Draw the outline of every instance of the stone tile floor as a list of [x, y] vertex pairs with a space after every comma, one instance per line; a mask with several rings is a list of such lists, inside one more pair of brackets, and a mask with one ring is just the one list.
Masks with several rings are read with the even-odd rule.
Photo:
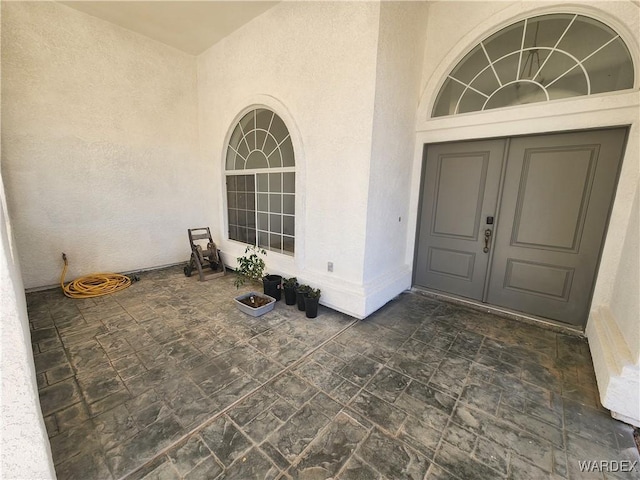
[[639, 467], [629, 473], [581, 473], [579, 461], [640, 461], [630, 427], [613, 419], [599, 404], [587, 341], [453, 305], [413, 293], [403, 294], [363, 322], [322, 307], [317, 318], [309, 321], [296, 307], [279, 302], [274, 311], [255, 319], [237, 311], [231, 299], [237, 294], [231, 275], [202, 283], [175, 267], [141, 274], [141, 281], [118, 294], [87, 300], [66, 299], [58, 289], [27, 295], [40, 397], [58, 478], [63, 479], [373, 479], [509, 479], [640, 478]]

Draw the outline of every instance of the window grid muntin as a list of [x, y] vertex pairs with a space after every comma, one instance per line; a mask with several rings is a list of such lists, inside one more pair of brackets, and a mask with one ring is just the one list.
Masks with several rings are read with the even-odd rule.
[[[460, 113], [460, 105], [467, 91], [471, 90], [487, 99], [480, 110], [484, 112], [491, 97], [497, 93], [502, 88], [517, 82], [534, 82], [544, 91], [547, 102], [550, 98], [548, 89], [554, 84], [579, 67], [587, 83], [587, 95], [591, 94], [591, 80], [587, 69], [583, 64], [615, 41], [619, 40], [621, 51], [626, 54], [626, 63], [617, 67], [631, 65], [630, 85], [621, 87], [615, 86], [603, 91], [615, 91], [633, 87], [634, 79], [633, 60], [627, 46], [618, 33], [602, 22], [583, 15], [566, 13], [544, 15], [528, 18], [507, 26], [484, 39], [471, 49], [454, 67], [439, 91], [432, 112], [433, 117], [453, 115]], [[577, 25], [576, 20], [581, 24], [590, 26], [612, 34], [610, 38], [582, 59], [559, 47], [573, 25]], [[554, 21], [571, 14], [570, 20], [552, 47], [537, 46], [525, 47], [527, 36], [527, 28], [531, 22], [539, 24], [547, 20]], [[507, 53], [492, 61], [485, 44], [496, 39], [514, 29], [519, 29], [523, 24], [520, 47]], [[555, 54], [564, 54], [576, 63], [545, 85], [535, 80], [543, 70], [549, 60]], [[515, 53], [519, 55], [516, 79], [503, 83], [494, 66], [500, 61]], [[478, 54], [478, 46], [483, 53], [488, 65], [480, 67], [480, 71], [467, 82], [455, 77], [456, 72], [464, 69], [464, 64]], [[538, 68], [530, 79], [520, 78], [523, 71], [523, 57], [525, 53], [540, 50], [550, 51], [541, 63], [538, 59]], [[489, 96], [472, 86], [474, 81], [490, 68], [492, 69], [499, 86]], [[452, 81], [460, 84], [463, 88], [456, 101], [454, 111], [447, 113], [438, 113], [440, 108], [452, 103], [451, 98], [445, 104], [443, 94]], [[566, 94], [555, 98], [566, 98], [583, 95], [579, 93], [574, 95]]]
[[[293, 255], [295, 251], [295, 159], [290, 134], [284, 122], [272, 111], [265, 109], [255, 109], [245, 114], [237, 124], [231, 135], [226, 156], [226, 170], [227, 186], [232, 183], [230, 179], [241, 178], [246, 182], [246, 178], [251, 177], [253, 187], [252, 196], [245, 199], [254, 198], [250, 209], [240, 209], [240, 198], [236, 197], [232, 203], [229, 188], [227, 188], [229, 239], [257, 245], [270, 250], [289, 255]], [[267, 160], [267, 166], [255, 168], [247, 168], [247, 162], [252, 153], [257, 151], [261, 152]], [[270, 113], [267, 129], [258, 127], [258, 117], [266, 112]], [[259, 132], [264, 138], [262, 145], [258, 145]], [[243, 142], [246, 149], [246, 156], [240, 152]], [[241, 215], [245, 215], [245, 225], [240, 225]], [[269, 152], [263, 150], [269, 145]], [[266, 206], [261, 202], [266, 198]], [[245, 242], [246, 238], [254, 242]], [[276, 128], [274, 136], [272, 127]], [[285, 213], [285, 197], [287, 202]], [[266, 189], [261, 186], [266, 184]]]

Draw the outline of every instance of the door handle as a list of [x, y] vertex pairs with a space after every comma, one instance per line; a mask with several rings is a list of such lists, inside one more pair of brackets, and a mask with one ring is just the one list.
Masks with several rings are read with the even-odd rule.
[[489, 250], [489, 246], [492, 234], [492, 230], [490, 229], [486, 229], [484, 233], [484, 241], [485, 245], [483, 249], [483, 253], [488, 253]]

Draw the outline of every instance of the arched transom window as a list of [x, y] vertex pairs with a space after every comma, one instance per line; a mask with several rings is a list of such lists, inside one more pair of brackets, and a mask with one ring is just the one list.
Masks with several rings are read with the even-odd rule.
[[634, 80], [633, 62], [627, 46], [616, 32], [599, 21], [578, 14], [549, 14], [526, 19], [501, 30], [481, 42], [460, 61], [448, 76], [438, 95], [433, 112], [434, 117], [499, 108], [513, 105], [524, 104], [633, 88]]
[[295, 160], [293, 146], [288, 129], [280, 117], [270, 110], [259, 108], [250, 111], [243, 116], [234, 128], [227, 147], [226, 164], [226, 173], [228, 228], [229, 239], [253, 245], [257, 245], [266, 249], [292, 255], [294, 251], [295, 227]]

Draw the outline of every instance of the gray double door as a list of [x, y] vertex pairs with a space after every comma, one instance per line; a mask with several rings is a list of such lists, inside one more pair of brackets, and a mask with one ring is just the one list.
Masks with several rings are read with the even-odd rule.
[[586, 319], [627, 132], [624, 128], [502, 139], [428, 145], [425, 149], [422, 197], [414, 279], [416, 285], [575, 325], [583, 325]]

